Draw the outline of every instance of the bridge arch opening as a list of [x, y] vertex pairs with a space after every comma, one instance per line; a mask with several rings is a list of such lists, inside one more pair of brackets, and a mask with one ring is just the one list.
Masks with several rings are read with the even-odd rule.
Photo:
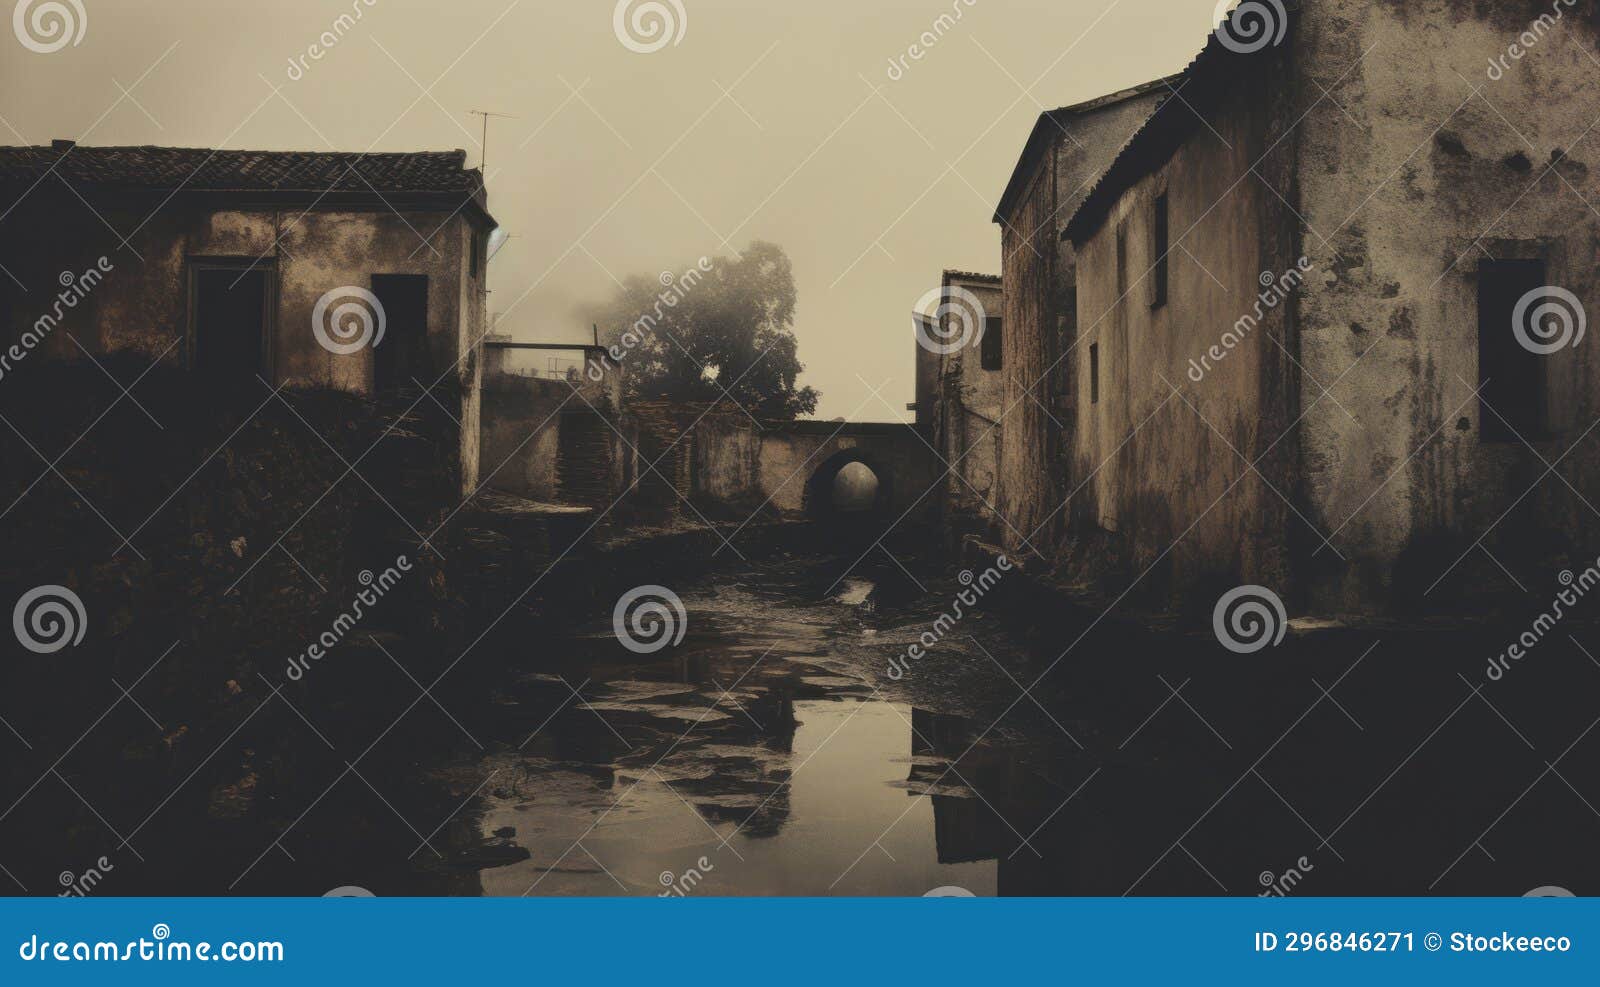
[[819, 519], [857, 518], [888, 513], [892, 502], [892, 477], [882, 464], [869, 454], [857, 449], [846, 449], [833, 455], [819, 465], [808, 480], [804, 495], [804, 509], [809, 516]]

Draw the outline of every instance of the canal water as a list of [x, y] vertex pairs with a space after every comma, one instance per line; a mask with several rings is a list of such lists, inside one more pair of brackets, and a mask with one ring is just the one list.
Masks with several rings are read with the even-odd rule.
[[[1536, 886], [1595, 887], [1598, 859], [1569, 849], [1592, 844], [1597, 815], [1583, 786], [1600, 762], [1591, 625], [1572, 621], [1565, 647], [1546, 647], [1498, 681], [1485, 679], [1485, 661], [1518, 631], [1486, 624], [1321, 628], [1247, 656], [1223, 648], [1207, 625], [1197, 629], [1067, 604], [1015, 574], [973, 573], [912, 545], [844, 552], [768, 553], [693, 577], [673, 559], [637, 581], [655, 583], [673, 643], [656, 650], [627, 648], [607, 611], [559, 620], [552, 603], [509, 616], [480, 640], [447, 643], [380, 630], [354, 637], [297, 683], [233, 682], [229, 734], [185, 760], [149, 757], [138, 769], [71, 750], [54, 778], [48, 762], [14, 765], [21, 794], [0, 835], [17, 852], [4, 864], [24, 891], [46, 894], [94, 867], [97, 894], [319, 894], [356, 887], [376, 895], [860, 895], [1521, 894]], [[126, 701], [91, 725], [97, 738], [137, 737], [155, 726]], [[594, 597], [615, 601], [612, 574], [587, 570]], [[626, 627], [648, 646], [660, 638], [644, 619]], [[183, 750], [185, 725], [171, 720], [165, 746]], [[215, 668], [199, 663], [194, 681], [224, 686]], [[176, 701], [144, 696], [162, 717]], [[118, 807], [102, 819], [84, 804]]]
[[[449, 779], [480, 777], [478, 826], [486, 847], [502, 846], [507, 862], [481, 870], [482, 892], [491, 895], [917, 895], [1041, 890], [1033, 879], [1017, 884], [1017, 870], [1038, 875], [1038, 821], [1073, 794], [1069, 782], [1029, 773], [1029, 764], [1066, 765], [1080, 742], [1069, 726], [1028, 702], [1012, 707], [1029, 670], [1025, 647], [994, 617], [963, 605], [990, 587], [968, 571], [916, 578], [882, 551], [841, 579], [839, 560], [782, 557], [736, 567], [672, 589], [682, 601], [683, 641], [652, 654], [638, 654], [620, 644], [608, 615], [559, 640], [535, 642], [500, 700], [528, 730], [442, 772]], [[927, 635], [937, 642], [915, 661], [903, 657]], [[1010, 706], [1002, 725], [988, 726]]]
[[[1534, 886], [1588, 882], [1595, 866], [1564, 851], [1590, 837], [1597, 814], [1564, 784], [1537, 784], [1547, 751], [1578, 772], [1585, 743], [1600, 736], [1592, 702], [1595, 665], [1576, 646], [1489, 696], [1480, 681], [1485, 643], [1504, 636], [1491, 626], [1347, 628], [1298, 633], [1252, 656], [1226, 651], [1209, 631], [1115, 619], [1032, 594], [1021, 576], [975, 572], [901, 549], [857, 555], [768, 555], [671, 586], [683, 603], [682, 642], [647, 655], [620, 644], [609, 615], [486, 661], [496, 678], [494, 737], [436, 769], [430, 781], [467, 805], [439, 843], [446, 868], [472, 871], [451, 893], [499, 895], [997, 895], [1520, 894]], [[968, 605], [982, 591], [991, 608]]]

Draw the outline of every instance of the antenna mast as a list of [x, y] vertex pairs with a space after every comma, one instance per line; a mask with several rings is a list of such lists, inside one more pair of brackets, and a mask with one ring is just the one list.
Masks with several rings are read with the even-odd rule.
[[468, 114], [481, 116], [482, 120], [482, 140], [480, 146], [480, 170], [484, 172], [485, 182], [487, 179], [487, 146], [489, 121], [491, 117], [497, 118], [514, 119], [513, 115], [494, 111], [470, 110]]

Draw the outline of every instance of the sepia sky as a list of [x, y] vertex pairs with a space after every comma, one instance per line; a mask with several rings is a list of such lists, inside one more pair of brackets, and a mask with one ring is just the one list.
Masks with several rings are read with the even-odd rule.
[[[491, 210], [511, 237], [490, 266], [491, 308], [518, 340], [577, 341], [588, 336], [574, 312], [631, 274], [658, 275], [763, 239], [782, 244], [794, 262], [799, 298], [796, 328], [807, 383], [824, 392], [817, 416], [898, 421], [913, 393], [910, 310], [946, 267], [999, 273], [999, 236], [989, 217], [1038, 113], [1174, 72], [1199, 50], [1212, 23], [1215, 0], [937, 0], [681, 0], [681, 40], [647, 53], [630, 51], [613, 27], [614, 0], [79, 0], [88, 18], [80, 44], [42, 55], [5, 39], [0, 48], [0, 143], [43, 143], [69, 137], [88, 143], [363, 151], [465, 148], [473, 165], [481, 158], [479, 109], [513, 115], [490, 123], [488, 181]], [[889, 67], [945, 14], [951, 15], [933, 46], [890, 78]], [[358, 14], [321, 58], [289, 68], [343, 14]]]

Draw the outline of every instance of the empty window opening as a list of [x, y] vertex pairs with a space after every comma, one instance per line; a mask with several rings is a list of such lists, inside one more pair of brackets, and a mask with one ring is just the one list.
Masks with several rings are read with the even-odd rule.
[[1127, 291], [1127, 257], [1126, 224], [1119, 224], [1116, 229], [1115, 245], [1116, 283], [1119, 304]]
[[195, 368], [210, 378], [236, 382], [266, 377], [266, 319], [268, 295], [268, 272], [262, 268], [207, 266], [194, 270], [191, 320], [193, 329], [193, 360]]
[[373, 292], [382, 308], [385, 327], [383, 339], [375, 348], [375, 390], [384, 391], [405, 387], [425, 386], [431, 383], [427, 353], [428, 277], [419, 275], [374, 275], [372, 279]]
[[1169, 215], [1167, 194], [1163, 193], [1155, 199], [1153, 221], [1152, 252], [1155, 259], [1154, 272], [1152, 307], [1157, 308], [1164, 306], [1168, 302], [1169, 280]]
[[1089, 351], [1091, 404], [1098, 404], [1100, 393], [1099, 381], [1100, 373], [1100, 360], [1098, 344], [1090, 344]]
[[989, 371], [997, 371], [1002, 368], [1003, 348], [1002, 319], [998, 317], [987, 317], [981, 341], [981, 357], [982, 369]]
[[[1502, 260], [1480, 262], [1478, 284], [1478, 341], [1481, 439], [1488, 442], [1517, 442], [1519, 435], [1530, 439], [1544, 431], [1544, 379], [1542, 357], [1519, 342], [1515, 317], [1519, 301], [1548, 284], [1544, 260]], [[1523, 315], [1524, 320], [1537, 319], [1539, 304], [1534, 302]]]

